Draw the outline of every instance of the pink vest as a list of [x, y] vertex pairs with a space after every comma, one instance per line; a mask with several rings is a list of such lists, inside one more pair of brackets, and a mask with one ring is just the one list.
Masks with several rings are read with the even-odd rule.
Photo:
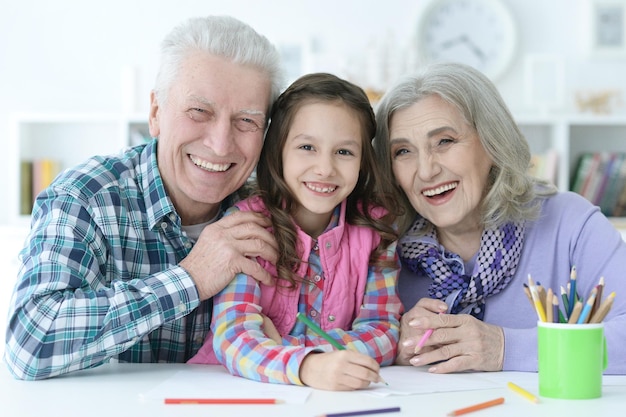
[[[338, 225], [318, 237], [319, 253], [324, 276], [323, 299], [319, 324], [322, 329], [327, 330], [338, 328], [349, 330], [362, 305], [368, 276], [370, 255], [380, 242], [380, 234], [369, 228], [345, 224], [346, 202], [341, 203], [341, 211]], [[295, 324], [301, 285], [298, 281], [294, 290], [281, 287], [281, 280], [274, 286], [261, 285], [261, 298], [260, 303], [263, 313], [271, 319], [281, 336], [287, 335]], [[301, 259], [308, 260], [315, 241], [298, 227], [298, 238], [303, 250]], [[267, 213], [260, 198], [253, 198], [236, 204], [239, 209]], [[259, 258], [260, 265], [276, 277], [276, 268], [270, 263]], [[297, 273], [300, 277], [305, 276], [308, 265], [302, 261]], [[374, 215], [382, 216], [384, 212], [380, 209], [375, 209]]]
[[[349, 330], [358, 313], [363, 301], [368, 275], [370, 255], [380, 242], [380, 236], [373, 229], [345, 224], [345, 215], [346, 205], [344, 200], [341, 206], [340, 218], [337, 226], [318, 237], [321, 264], [325, 278], [323, 294], [322, 311], [323, 316], [319, 318], [320, 327], [325, 330], [336, 328]], [[299, 281], [293, 290], [281, 286], [282, 279], [274, 286], [261, 285], [261, 301], [262, 313], [270, 318], [281, 336], [288, 335], [295, 324], [301, 286]], [[198, 353], [187, 362], [191, 363], [218, 364], [213, 348], [213, 336], [211, 332]], [[242, 211], [252, 211], [268, 214], [260, 198], [252, 198], [235, 204]], [[315, 241], [298, 227], [297, 232], [299, 241], [303, 249], [302, 259], [308, 260]], [[259, 257], [258, 261], [272, 276], [277, 276], [275, 266]], [[297, 272], [298, 276], [305, 276], [308, 263], [302, 262]], [[385, 213], [380, 207], [371, 212], [376, 216], [381, 216]]]

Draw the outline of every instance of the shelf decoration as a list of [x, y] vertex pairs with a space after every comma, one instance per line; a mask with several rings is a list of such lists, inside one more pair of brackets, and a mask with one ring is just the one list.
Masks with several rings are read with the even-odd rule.
[[591, 10], [589, 14], [591, 19], [590, 24], [591, 28], [590, 33], [590, 50], [592, 57], [596, 58], [605, 57], [614, 57], [621, 58], [626, 57], [626, 3], [622, 0], [592, 0], [591, 5]]
[[610, 114], [614, 112], [616, 106], [619, 106], [622, 102], [621, 93], [616, 90], [600, 90], [602, 91], [583, 92], [578, 90], [575, 94], [577, 108], [581, 112], [585, 112], [589, 111], [594, 114]]

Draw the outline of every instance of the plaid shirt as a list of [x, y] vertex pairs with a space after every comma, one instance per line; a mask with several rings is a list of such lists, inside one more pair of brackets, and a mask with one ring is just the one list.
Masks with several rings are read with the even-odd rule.
[[[41, 379], [102, 364], [113, 358], [126, 362], [185, 362], [198, 350], [210, 328], [211, 301], [200, 303], [195, 285], [189, 274], [177, 265], [190, 251], [193, 244], [181, 230], [181, 221], [166, 193], [157, 165], [156, 154], [157, 145], [155, 141], [132, 148], [117, 156], [95, 157], [81, 165], [60, 175], [49, 188], [39, 195], [34, 205], [30, 235], [20, 255], [20, 269], [11, 302], [6, 338], [5, 359], [12, 373], [20, 379]], [[222, 207], [230, 206], [233, 200], [229, 197]]]
[[[289, 335], [284, 335], [282, 345], [278, 345], [263, 334], [263, 323], [260, 311], [261, 288], [255, 279], [239, 273], [235, 278], [216, 298], [213, 328], [214, 346], [220, 346], [215, 352], [219, 361], [225, 365], [231, 373], [251, 379], [266, 382], [302, 385], [299, 375], [299, 368], [305, 356], [312, 351], [334, 351], [333, 347], [298, 320]], [[402, 307], [398, 297], [396, 283], [400, 266], [395, 242], [388, 247], [384, 256], [388, 260], [394, 260], [397, 266], [376, 271], [374, 267], [369, 267], [365, 292], [365, 297], [358, 316], [354, 320], [350, 329], [337, 328], [327, 331], [329, 335], [338, 340], [348, 348], [368, 355], [383, 365], [392, 365], [399, 336], [399, 320]], [[310, 254], [306, 276], [299, 295], [298, 310], [319, 324], [324, 287], [318, 247], [313, 249]], [[339, 210], [335, 210], [327, 231], [337, 225]]]

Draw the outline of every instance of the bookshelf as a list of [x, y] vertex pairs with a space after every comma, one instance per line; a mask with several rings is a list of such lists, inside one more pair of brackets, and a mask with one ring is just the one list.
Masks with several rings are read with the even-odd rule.
[[[556, 184], [560, 190], [570, 190], [574, 184], [581, 157], [586, 154], [599, 152], [612, 153], [626, 153], [626, 115], [601, 115], [582, 114], [578, 115], [562, 115], [537, 117], [520, 115], [515, 118], [531, 147], [532, 154], [544, 154], [554, 149], [558, 156]], [[611, 220], [626, 239], [626, 218], [612, 218]]]
[[[49, 158], [58, 161], [61, 169], [70, 167], [93, 155], [114, 153], [127, 146], [137, 144], [149, 137], [146, 114], [65, 114], [21, 114], [13, 116], [13, 130], [7, 151], [18, 156], [13, 159], [16, 182], [12, 181], [10, 193], [12, 207], [18, 221], [28, 221], [28, 215], [21, 214], [20, 161]], [[533, 154], [543, 154], [552, 151], [557, 155], [555, 183], [560, 190], [569, 190], [581, 155], [590, 152], [626, 152], [626, 115], [593, 115], [589, 114], [533, 115], [516, 115], [516, 120], [529, 143]], [[626, 219], [616, 219], [615, 224], [620, 229], [626, 229]]]
[[[11, 170], [15, 175], [16, 181], [11, 181], [10, 188], [11, 212], [15, 214], [14, 224], [28, 223], [29, 215], [28, 205], [32, 206], [33, 183], [36, 183], [38, 169], [45, 171], [47, 166], [52, 170], [44, 175], [44, 181], [46, 176], [55, 175], [62, 170], [73, 166], [96, 154], [109, 154], [116, 153], [125, 147], [139, 143], [149, 137], [147, 115], [131, 114], [106, 114], [102, 113], [84, 114], [65, 113], [61, 114], [45, 113], [47, 114], [16, 114], [11, 117], [12, 131], [9, 152], [17, 156], [10, 159], [14, 165]], [[27, 179], [28, 171], [32, 177]]]

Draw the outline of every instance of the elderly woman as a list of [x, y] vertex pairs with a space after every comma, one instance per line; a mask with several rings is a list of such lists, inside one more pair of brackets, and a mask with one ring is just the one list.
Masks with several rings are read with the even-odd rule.
[[[573, 266], [576, 272], [576, 292], [584, 300], [604, 276], [603, 300], [613, 291], [618, 295], [604, 320], [609, 362], [606, 373], [626, 374], [626, 275], [626, 246], [619, 233], [597, 208], [573, 192], [559, 192], [552, 186], [528, 175], [530, 156], [529, 146], [494, 85], [480, 72], [462, 64], [435, 64], [404, 80], [385, 94], [377, 108], [378, 129], [375, 144], [382, 166], [394, 178], [406, 210], [400, 225], [402, 236], [398, 249], [403, 264], [398, 289], [406, 311], [403, 317], [401, 338], [396, 362], [403, 365], [426, 366], [433, 374], [466, 371], [537, 371], [536, 327], [538, 316], [524, 291], [529, 277], [560, 295], [560, 287], [567, 288]], [[418, 342], [429, 328], [434, 330], [422, 347]]]

